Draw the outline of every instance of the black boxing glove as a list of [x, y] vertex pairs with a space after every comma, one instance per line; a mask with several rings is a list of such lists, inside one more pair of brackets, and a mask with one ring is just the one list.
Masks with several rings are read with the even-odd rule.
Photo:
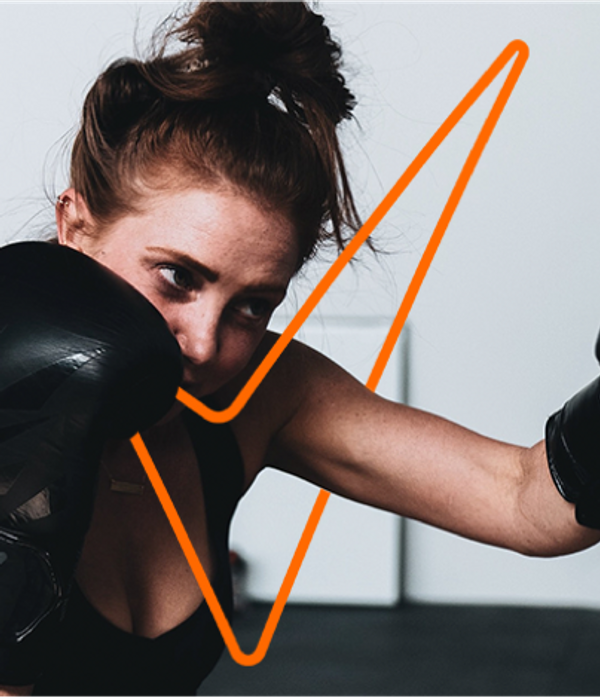
[[[591, 528], [600, 529], [600, 378], [597, 378], [568, 401], [561, 410], [551, 416], [546, 425], [546, 453], [552, 477], [560, 493], [566, 500], [575, 504], [576, 518], [580, 524]], [[596, 357], [600, 362], [600, 335], [595, 348]]]
[[106, 439], [129, 437], [158, 421], [172, 406], [182, 374], [182, 360], [179, 346], [159, 312], [133, 287], [93, 259], [71, 249], [47, 242], [16, 243], [0, 249], [0, 684], [28, 684], [34, 682], [42, 669], [45, 652], [62, 614], [80, 551], [91, 517], [99, 459]]

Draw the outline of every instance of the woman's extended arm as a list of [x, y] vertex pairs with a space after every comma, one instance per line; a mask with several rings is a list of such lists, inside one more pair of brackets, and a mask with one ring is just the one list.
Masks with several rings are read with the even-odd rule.
[[331, 361], [301, 344], [292, 344], [285, 359], [297, 367], [286, 374], [288, 394], [300, 393], [292, 415], [278, 431], [269, 454], [269, 464], [297, 475], [331, 491], [358, 501], [414, 518], [473, 539], [537, 556], [561, 555], [582, 549], [600, 540], [600, 532], [581, 527], [575, 520], [574, 507], [561, 497], [550, 475], [543, 441], [531, 448], [523, 448], [489, 439], [439, 417], [385, 400], [375, 395]]

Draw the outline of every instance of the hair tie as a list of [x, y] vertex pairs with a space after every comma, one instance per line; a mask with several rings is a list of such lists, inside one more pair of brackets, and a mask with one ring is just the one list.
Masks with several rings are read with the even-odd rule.
[[193, 73], [198, 72], [206, 68], [210, 65], [210, 61], [207, 59], [202, 60], [198, 58], [194, 58], [185, 66], [184, 71], [188, 73]]

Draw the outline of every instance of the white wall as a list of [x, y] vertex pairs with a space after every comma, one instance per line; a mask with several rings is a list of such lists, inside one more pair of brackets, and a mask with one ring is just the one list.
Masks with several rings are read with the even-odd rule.
[[[545, 418], [571, 394], [598, 373], [592, 349], [600, 321], [600, 279], [596, 268], [600, 257], [599, 196], [598, 80], [600, 76], [600, 49], [597, 41], [600, 10], [599, 4], [573, 5], [397, 5], [388, 4], [367, 10], [362, 4], [344, 10], [362, 30], [351, 48], [373, 67], [379, 86], [368, 85], [370, 98], [363, 120], [365, 130], [378, 129], [363, 142], [385, 191], [439, 124], [509, 41], [519, 38], [529, 43], [531, 58], [459, 208], [411, 316], [413, 328], [413, 403], [494, 437], [526, 445], [541, 439]], [[408, 530], [406, 595], [417, 600], [518, 602], [599, 605], [600, 552], [595, 549], [566, 560], [532, 560], [464, 541], [413, 523]], [[465, 122], [394, 210], [393, 224], [399, 232], [397, 247], [409, 251], [387, 262], [399, 284], [423, 247], [486, 112], [479, 109]], [[374, 175], [366, 188], [376, 191]]]
[[[495, 437], [529, 445], [542, 437], [545, 418], [578, 388], [597, 374], [593, 345], [600, 320], [599, 170], [600, 4], [480, 4], [338, 3], [322, 3], [336, 34], [343, 38], [354, 89], [362, 100], [357, 115], [363, 130], [348, 131], [353, 176], [366, 214], [373, 208], [439, 125], [509, 41], [518, 38], [528, 42], [532, 55], [453, 221], [413, 311], [413, 403]], [[44, 208], [41, 171], [52, 146], [75, 121], [84, 88], [110, 59], [132, 51], [131, 29], [140, 11], [142, 28], [164, 13], [165, 4], [74, 3], [0, 4], [0, 237], [6, 241], [24, 224], [27, 232], [52, 219], [51, 206], [32, 225], [25, 225], [30, 216]], [[413, 599], [512, 602], [541, 602], [600, 605], [598, 586], [599, 551], [593, 550], [566, 560], [532, 560], [465, 542], [414, 523], [409, 530], [407, 595]], [[487, 111], [476, 106], [390, 214], [379, 234], [380, 245], [394, 253], [376, 262], [368, 256], [333, 289], [321, 312], [338, 315], [393, 314], [408, 280]], [[294, 294], [297, 304], [324, 268], [316, 265]]]

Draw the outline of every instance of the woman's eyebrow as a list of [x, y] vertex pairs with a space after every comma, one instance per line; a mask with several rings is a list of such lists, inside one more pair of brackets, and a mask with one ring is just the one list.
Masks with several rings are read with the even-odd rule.
[[184, 253], [172, 249], [152, 246], [145, 249], [150, 252], [162, 254], [169, 256], [171, 260], [194, 270], [206, 278], [206, 280], [212, 283], [216, 282], [219, 278], [219, 274], [205, 265], [201, 263], [192, 257]]
[[[153, 253], [157, 253], [169, 257], [171, 261], [185, 266], [195, 271], [203, 276], [208, 281], [213, 283], [219, 280], [219, 273], [211, 269], [187, 254], [176, 250], [157, 246], [146, 247], [146, 251]], [[285, 296], [287, 289], [287, 285], [283, 283], [258, 283], [249, 286], [244, 290], [247, 292], [263, 292], [277, 294]]]

